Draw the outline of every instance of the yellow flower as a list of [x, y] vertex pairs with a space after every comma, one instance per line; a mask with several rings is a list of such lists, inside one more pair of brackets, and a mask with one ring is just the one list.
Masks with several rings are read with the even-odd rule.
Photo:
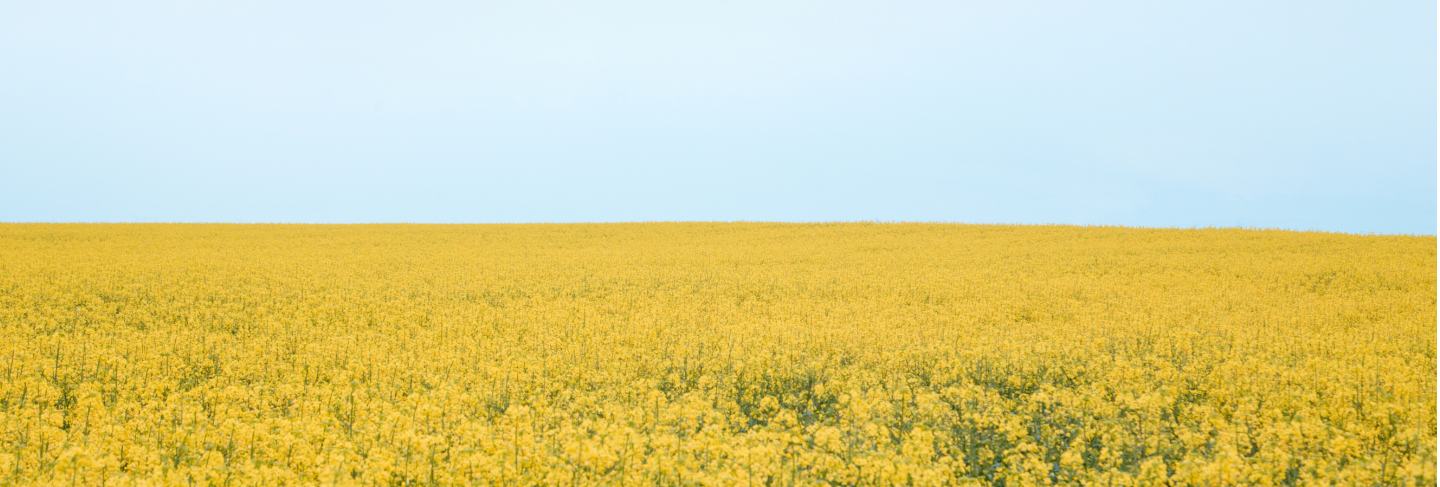
[[1266, 231], [892, 224], [673, 224], [469, 226], [109, 225], [0, 225], [0, 485], [384, 484], [591, 485], [698, 484], [1130, 485], [1435, 484], [1435, 239]]

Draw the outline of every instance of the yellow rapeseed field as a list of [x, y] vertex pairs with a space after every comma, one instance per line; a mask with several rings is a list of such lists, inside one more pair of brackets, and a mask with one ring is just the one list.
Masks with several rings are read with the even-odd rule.
[[711, 484], [1101, 484], [1105, 485], [1356, 484], [1434, 485], [1436, 481], [1436, 239], [1264, 231], [911, 224], [675, 224], [576, 225], [0, 225], [0, 484]]

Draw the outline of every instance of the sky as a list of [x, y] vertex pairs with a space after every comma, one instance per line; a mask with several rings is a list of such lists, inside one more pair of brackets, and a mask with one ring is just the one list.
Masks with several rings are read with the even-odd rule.
[[0, 1], [0, 221], [362, 222], [885, 221], [1276, 228], [1371, 233], [1436, 233], [1436, 6], [1434, 1], [1292, 0], [716, 1], [161, 1]]

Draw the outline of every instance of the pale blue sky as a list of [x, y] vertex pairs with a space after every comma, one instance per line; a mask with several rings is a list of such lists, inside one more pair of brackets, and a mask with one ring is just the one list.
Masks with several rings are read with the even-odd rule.
[[875, 220], [1260, 227], [1434, 234], [1436, 227], [1436, 3], [1424, 0], [988, 1], [455, 1], [0, 1], [0, 221], [519, 222], [673, 220]]

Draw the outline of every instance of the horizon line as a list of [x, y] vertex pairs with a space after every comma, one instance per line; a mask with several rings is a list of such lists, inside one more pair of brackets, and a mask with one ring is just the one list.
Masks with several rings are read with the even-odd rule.
[[1158, 226], [1115, 224], [974, 222], [938, 220], [894, 220], [872, 219], [836, 220], [615, 220], [533, 221], [518, 222], [496, 221], [243, 221], [147, 221], [143, 220], [129, 221], [108, 220], [80, 221], [0, 220], [0, 225], [189, 225], [274, 226], [539, 226], [623, 225], [666, 224], [761, 224], [784, 225], [934, 225], [1007, 227], [1064, 227], [1090, 229], [1164, 230], [1169, 231], [1233, 231], [1307, 233], [1360, 236], [1436, 238], [1436, 233], [1366, 232], [1295, 228], [1230, 225]]

